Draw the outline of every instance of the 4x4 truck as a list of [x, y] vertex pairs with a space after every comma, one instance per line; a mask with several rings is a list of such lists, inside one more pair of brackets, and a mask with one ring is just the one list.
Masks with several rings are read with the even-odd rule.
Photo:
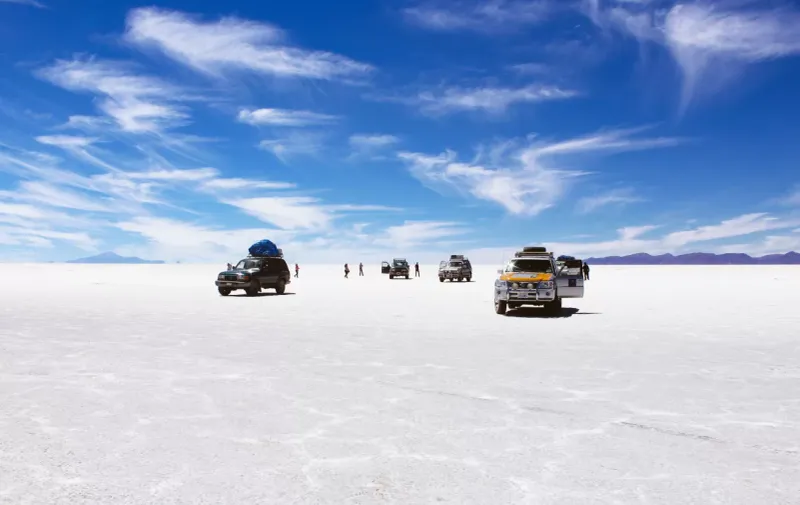
[[239, 261], [233, 269], [220, 272], [215, 283], [221, 296], [227, 296], [233, 291], [241, 289], [245, 291], [248, 296], [255, 296], [263, 289], [275, 289], [277, 294], [284, 294], [287, 284], [291, 284], [291, 274], [288, 266], [282, 257], [259, 257], [250, 256]]

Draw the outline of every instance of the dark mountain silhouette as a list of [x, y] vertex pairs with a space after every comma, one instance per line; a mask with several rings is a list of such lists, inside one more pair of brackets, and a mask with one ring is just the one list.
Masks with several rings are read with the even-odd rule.
[[112, 252], [105, 252], [94, 256], [70, 260], [65, 263], [92, 264], [162, 264], [166, 262], [159, 260], [146, 260], [135, 257], [124, 257]]
[[604, 265], [800, 265], [800, 254], [792, 251], [785, 254], [774, 254], [758, 257], [752, 257], [746, 254], [740, 253], [715, 254], [711, 253], [691, 253], [679, 255], [666, 254], [658, 255], [652, 255], [645, 253], [639, 253], [623, 256], [614, 256], [595, 258], [588, 258], [584, 261], [589, 264]]

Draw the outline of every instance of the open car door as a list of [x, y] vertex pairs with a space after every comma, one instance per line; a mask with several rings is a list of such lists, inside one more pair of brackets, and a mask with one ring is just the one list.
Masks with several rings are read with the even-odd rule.
[[381, 273], [384, 274], [388, 274], [390, 271], [390, 266], [388, 262], [384, 261], [381, 264]]
[[567, 260], [557, 262], [559, 269], [556, 278], [557, 291], [560, 298], [581, 298], [584, 296], [583, 263], [581, 259], [569, 259]]

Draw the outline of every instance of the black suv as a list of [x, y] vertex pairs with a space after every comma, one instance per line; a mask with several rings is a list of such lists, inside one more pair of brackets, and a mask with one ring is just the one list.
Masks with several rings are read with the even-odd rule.
[[392, 279], [395, 277], [404, 277], [409, 280], [410, 271], [410, 267], [406, 259], [400, 258], [394, 258], [392, 262], [391, 266], [389, 270], [389, 278]]
[[237, 263], [233, 269], [219, 273], [218, 278], [215, 283], [221, 296], [226, 296], [236, 289], [243, 289], [248, 296], [254, 296], [264, 289], [275, 289], [277, 294], [284, 294], [286, 285], [292, 282], [289, 268], [284, 259], [280, 257], [255, 257], [249, 256]]

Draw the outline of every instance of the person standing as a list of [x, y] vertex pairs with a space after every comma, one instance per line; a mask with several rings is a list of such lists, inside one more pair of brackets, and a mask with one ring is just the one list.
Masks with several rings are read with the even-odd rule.
[[299, 278], [299, 270], [300, 268], [298, 264], [295, 264], [295, 273], [294, 277], [297, 278]]
[[227, 263], [227, 270], [232, 270], [232, 266], [233, 267], [231, 263]]
[[348, 278], [350, 270], [348, 265], [346, 262], [344, 265], [344, 277], [347, 278]]
[[415, 277], [420, 277], [420, 273], [419, 264], [418, 262], [415, 262]]
[[589, 264], [584, 263], [583, 266], [583, 272], [584, 280], [589, 280], [589, 275], [590, 269], [588, 265]]
[[364, 276], [363, 268], [363, 264], [361, 261], [359, 264], [359, 276]]

